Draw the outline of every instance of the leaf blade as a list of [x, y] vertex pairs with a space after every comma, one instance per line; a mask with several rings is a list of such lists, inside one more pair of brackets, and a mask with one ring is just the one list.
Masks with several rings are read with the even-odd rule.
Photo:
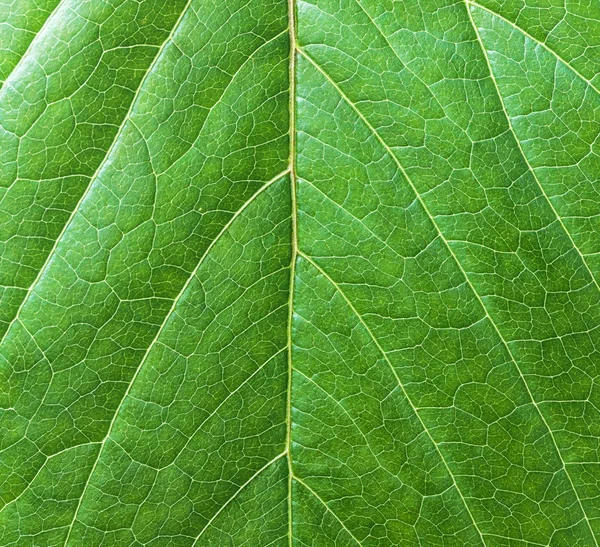
[[[39, 526], [33, 517], [19, 523], [18, 513], [50, 485], [38, 482], [24, 494], [29, 479], [48, 475], [41, 469], [47, 460], [69, 462], [64, 447], [93, 442], [94, 456], [72, 476], [66, 475], [52, 493], [40, 495], [50, 512], [61, 506], [61, 515], [45, 533], [63, 544], [78, 501], [72, 493], [83, 488], [102, 439], [134, 370], [131, 365], [142, 357], [172, 302], [206, 248], [239, 207], [267, 180], [286, 169], [286, 124], [279, 123], [287, 119], [286, 80], [285, 10], [276, 3], [240, 2], [226, 10], [215, 11], [205, 4], [209, 16], [204, 19], [202, 11], [188, 12], [185, 32], [172, 44], [152, 75], [154, 84], [133, 113], [126, 132], [69, 227], [50, 266], [3, 343], [3, 368], [11, 382], [2, 393], [7, 408], [2, 417], [14, 441], [2, 455], [8, 462], [14, 452], [25, 464], [3, 471], [8, 503], [18, 495], [18, 502], [3, 510], [3, 542], [8, 542], [26, 528]], [[163, 101], [178, 117], [178, 108], [197, 104], [203, 125], [172, 124], [167, 110], [162, 112], [163, 120], [151, 113], [161, 102], [154, 94], [161, 79], [173, 77], [174, 61], [185, 61], [187, 53], [196, 60], [191, 72], [178, 70], [176, 74], [183, 85], [189, 77], [199, 83], [218, 72], [218, 88], [189, 89], [171, 104], [171, 93], [180, 87], [163, 88]], [[171, 156], [177, 147], [165, 149], [156, 132], [156, 122], [162, 123], [162, 136], [187, 136], [178, 156]], [[233, 76], [245, 83], [242, 92], [227, 85]], [[190, 131], [217, 137], [194, 139], [188, 146]], [[210, 40], [221, 40], [226, 50], [210, 47]], [[155, 187], [153, 167], [163, 167]], [[223, 17], [231, 23], [220, 32]], [[10, 373], [17, 370], [30, 371], [27, 375]], [[243, 117], [251, 123], [237, 127]], [[266, 23], [256, 32], [261, 16]], [[205, 32], [197, 33], [199, 19]], [[225, 39], [233, 31], [234, 41]], [[192, 42], [185, 36], [195, 32]], [[182, 193], [178, 180], [185, 181]], [[238, 47], [245, 41], [251, 48]]]
[[[160, 547], [285, 545], [596, 545], [599, 529], [597, 377], [600, 289], [595, 278], [595, 100], [595, 11], [574, 0], [402, 0], [190, 0], [173, 22], [148, 32], [164, 38], [130, 102], [120, 100], [116, 116], [118, 136], [98, 150], [100, 159], [84, 198], [61, 214], [72, 217], [59, 234], [27, 247], [15, 240], [19, 267], [30, 266], [23, 299], [0, 345], [0, 542], [4, 545], [150, 545]], [[8, 81], [36, 93], [22, 67], [44, 55], [40, 48], [55, 31], [65, 37], [64, 71], [75, 68], [93, 33], [81, 39], [72, 23], [88, 9], [84, 28], [100, 30], [103, 48], [120, 36], [135, 43], [153, 25], [136, 0], [108, 0], [93, 4], [64, 2], [57, 13], [68, 16], [59, 30], [54, 16], [34, 40]], [[18, 161], [18, 169], [61, 170], [59, 147], [37, 143], [34, 111], [32, 137]], [[26, 190], [17, 216], [32, 234], [47, 229], [42, 219], [51, 209]], [[0, 126], [22, 123], [10, 109], [11, 85], [0, 89]], [[25, 164], [34, 144], [49, 161]], [[56, 115], [48, 127], [57, 139], [64, 128]], [[68, 80], [78, 94], [87, 82]], [[587, 15], [580, 31], [568, 26]]]
[[[457, 231], [457, 223], [450, 218], [457, 213], [453, 212], [447, 215], [438, 215], [444, 208], [448, 210], [452, 206], [459, 205], [459, 211], [463, 204], [456, 204], [453, 199], [447, 200], [439, 199], [444, 193], [437, 188], [426, 187], [426, 189], [422, 191], [422, 185], [427, 179], [420, 181], [420, 172], [423, 172], [423, 176], [431, 178], [431, 174], [437, 174], [438, 180], [445, 175], [438, 174], [430, 168], [426, 173], [424, 169], [418, 167], [419, 162], [419, 158], [412, 155], [412, 151], [403, 141], [407, 139], [406, 134], [398, 130], [392, 133], [391, 128], [396, 124], [400, 130], [400, 122], [405, 119], [411, 120], [407, 105], [405, 110], [401, 110], [399, 106], [408, 100], [401, 92], [393, 93], [393, 88], [386, 88], [387, 96], [382, 90], [379, 94], [380, 97], [386, 96], [386, 98], [379, 101], [384, 105], [380, 107], [376, 102], [374, 106], [369, 104], [367, 100], [361, 97], [361, 85], [363, 90], [367, 81], [371, 86], [371, 88], [382, 85], [370, 74], [374, 75], [373, 68], [378, 59], [388, 59], [391, 57], [374, 57], [367, 51], [364, 52], [364, 57], [359, 61], [358, 52], [361, 52], [361, 44], [368, 44], [372, 47], [376, 44], [375, 49], [379, 47], [384, 48], [391, 46], [388, 40], [387, 44], [372, 32], [367, 30], [373, 24], [368, 22], [374, 18], [364, 18], [362, 22], [357, 22], [356, 27], [361, 29], [353, 32], [352, 39], [344, 40], [337, 40], [334, 46], [323, 47], [319, 44], [323, 43], [327, 46], [327, 40], [322, 37], [326, 34], [319, 34], [320, 29], [318, 24], [314, 23], [320, 16], [321, 28], [329, 28], [335, 29], [337, 25], [344, 25], [351, 28], [356, 18], [353, 11], [353, 15], [347, 15], [352, 11], [346, 8], [338, 12], [331, 11], [325, 14], [323, 12], [323, 7], [318, 9], [313, 5], [309, 7], [307, 13], [310, 13], [310, 22], [313, 26], [307, 26], [307, 36], [304, 41], [300, 41], [302, 47], [307, 47], [309, 52], [320, 57], [319, 65], [327, 67], [325, 71], [330, 67], [334, 74], [339, 74], [340, 88], [353, 91], [360, 98], [354, 101], [356, 108], [364, 108], [366, 113], [362, 117], [373, 120], [372, 125], [376, 133], [378, 124], [383, 124], [388, 121], [384, 126], [385, 133], [379, 136], [384, 143], [387, 137], [384, 135], [389, 135], [392, 140], [392, 144], [387, 146], [391, 155], [399, 154], [401, 161], [407, 161], [409, 166], [404, 168], [410, 172], [410, 176], [414, 181], [417, 196], [421, 193], [422, 198], [427, 207], [434, 205], [434, 213], [429, 213], [430, 220], [439, 226], [440, 233], [450, 244], [448, 248], [456, 260], [460, 270], [465, 274], [468, 283], [474, 291], [474, 294], [482, 305], [484, 310], [490, 305], [490, 298], [484, 291], [483, 296], [477, 294], [478, 286], [481, 291], [481, 282], [472, 274], [476, 273], [468, 271], [477, 263], [471, 262], [475, 257], [471, 258], [469, 254], [464, 255], [468, 247], [468, 241], [473, 238], [468, 235], [469, 226], [460, 227]], [[495, 321], [492, 321], [492, 325], [496, 331], [495, 338], [504, 339], [509, 343], [504, 345], [507, 351], [510, 345], [511, 349], [508, 353], [513, 355], [513, 360], [515, 350], [510, 336], [506, 338], [508, 334], [500, 316], [500, 321], [492, 306], [492, 311], [490, 314], [490, 320], [496, 315]], [[440, 113], [435, 111], [443, 104], [445, 98], [439, 91], [436, 93], [430, 93], [439, 100], [436, 103], [423, 101], [416, 103], [418, 108], [421, 108], [421, 115], [427, 119], [427, 115], [431, 115], [427, 109], [429, 104], [434, 105], [431, 112], [434, 116], [432, 123], [436, 123]], [[448, 6], [448, 10], [453, 10], [452, 17], [447, 17], [449, 28], [452, 23], [456, 24], [457, 19], [461, 19], [464, 30], [467, 30], [470, 25], [466, 10], [466, 6], [460, 6], [453, 7]], [[407, 86], [415, 86], [418, 90], [426, 80], [422, 78], [414, 78], [415, 72], [410, 70], [405, 70]], [[557, 470], [564, 469], [564, 465], [561, 460], [561, 454], [554, 448], [555, 443], [552, 439], [548, 439], [549, 451], [555, 453], [553, 460], [555, 463]], [[571, 491], [570, 496], [574, 499], [576, 503], [579, 502], [579, 497], [573, 489], [568, 476], [563, 471], [564, 487], [567, 491]], [[449, 122], [456, 124], [460, 127], [460, 118], [455, 117], [461, 112], [448, 112], [447, 109], [445, 113]], [[586, 526], [584, 524], [584, 529], [579, 531], [580, 537], [580, 541], [587, 537], [587, 540], [595, 541], [589, 529], [585, 530]], [[540, 414], [537, 420], [539, 421], [542, 432], [546, 428], [546, 435], [553, 437], [552, 431], [545, 427], [545, 418]], [[513, 531], [508, 527], [501, 531], [494, 530], [492, 533], [497, 536], [510, 536]], [[500, 136], [502, 136], [502, 126], [506, 127], [506, 122], [502, 123], [500, 118], [497, 125], [488, 125], [488, 132], [492, 132], [497, 127], [501, 129]], [[581, 517], [581, 511], [578, 517], [576, 513], [567, 518], [573, 518], [571, 526], [578, 528]], [[406, 52], [411, 46], [411, 41], [405, 40], [400, 47]], [[444, 167], [443, 160], [439, 168], [442, 173], [445, 171], [451, 173], [450, 165]], [[538, 539], [531, 538], [532, 541], [538, 541], [542, 543], [549, 540], [540, 535]], [[394, 118], [390, 118], [389, 114], [383, 114], [385, 107], [388, 112], [394, 111], [396, 114]], [[479, 129], [484, 134], [483, 128], [473, 127], [469, 130], [473, 133]], [[494, 89], [490, 82], [490, 86], [488, 87], [491, 97], [494, 93]], [[539, 404], [534, 400], [533, 405], [535, 415]], [[462, 141], [458, 134], [455, 138], [456, 146]], [[423, 93], [415, 91], [412, 95], [421, 97]], [[483, 272], [493, 279], [493, 269], [488, 275], [484, 268]], [[498, 283], [505, 283], [501, 276], [497, 276]], [[466, 156], [467, 166], [472, 161], [470, 156]], [[563, 510], [563, 515], [566, 516], [569, 512], [565, 506]], [[374, 316], [385, 316], [385, 313], [373, 313]], [[486, 263], [481, 264], [477, 264], [477, 268], [486, 267]], [[464, 247], [457, 241], [464, 240], [466, 245]], [[331, 220], [326, 223], [321, 222], [321, 226], [331, 224]], [[516, 359], [520, 361], [523, 358], [518, 353]], [[410, 127], [410, 122], [406, 121], [404, 127]], [[532, 495], [543, 496], [542, 491]], [[473, 151], [472, 156], [477, 160], [477, 154]], [[499, 243], [494, 243], [493, 236], [490, 239], [494, 246]], [[327, 11], [327, 3], [323, 2], [322, 4]], [[334, 36], [339, 36], [343, 34], [338, 31]], [[363, 255], [366, 253], [358, 251], [358, 256]], [[449, 30], [443, 37], [447, 40]], [[442, 223], [439, 223], [438, 217], [442, 216]], [[567, 399], [572, 394], [567, 390]], [[479, 216], [484, 218], [489, 215], [480, 214]], [[525, 385], [525, 392], [529, 391], [529, 387]], [[473, 214], [474, 219], [477, 223], [477, 215]], [[309, 33], [315, 31], [314, 38]], [[471, 38], [472, 42], [476, 43], [476, 38]], [[384, 76], [380, 78], [388, 77], [384, 69]], [[461, 160], [454, 160], [454, 163], [460, 163]], [[340, 16], [341, 23], [335, 19]], [[398, 143], [397, 147], [393, 144], [394, 140]], [[462, 231], [465, 235], [457, 236]], [[488, 262], [493, 265], [493, 258]], [[327, 22], [326, 26], [322, 25], [325, 20]], [[434, 193], [439, 193], [439, 197], [435, 196]], [[581, 268], [580, 264], [576, 264], [576, 267]], [[469, 68], [466, 64], [463, 70]], [[456, 67], [451, 68], [456, 73]], [[464, 46], [471, 46], [467, 42]], [[548, 290], [545, 288], [540, 287], [541, 290]], [[501, 291], [499, 297], [503, 299]], [[466, 52], [464, 57], [469, 58]], [[382, 115], [377, 111], [381, 109]], [[370, 58], [370, 63], [365, 61]], [[497, 286], [502, 290], [502, 285]], [[574, 351], [572, 348], [566, 351]], [[473, 223], [475, 229], [477, 224]], [[483, 77], [485, 78], [484, 72], [482, 72]], [[443, 152], [440, 147], [440, 154]], [[523, 379], [528, 378], [527, 374]], [[398, 15], [402, 19], [402, 14]], [[419, 136], [416, 132], [414, 136]], [[473, 172], [477, 173], [473, 167]], [[504, 335], [500, 334], [504, 330]], [[550, 525], [550, 530], [554, 526]], [[493, 225], [492, 221], [488, 224]], [[302, 30], [299, 35], [302, 36]], [[471, 259], [466, 262], [465, 259]], [[402, 114], [407, 111], [406, 115]], [[429, 153], [428, 149], [425, 154]], [[541, 464], [540, 460], [537, 465]], [[398, 70], [402, 70], [402, 66]], [[527, 222], [526, 218], [522, 218]], [[493, 283], [491, 287], [493, 291]]]

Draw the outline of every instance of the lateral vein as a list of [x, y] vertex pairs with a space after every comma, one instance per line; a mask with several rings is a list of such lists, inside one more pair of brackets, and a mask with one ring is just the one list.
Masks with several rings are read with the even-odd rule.
[[471, 512], [451, 470], [443, 454], [422, 419], [399, 377], [387, 354], [361, 315], [339, 285], [313, 259], [301, 251], [299, 251], [299, 255], [306, 260], [321, 273], [336, 290], [345, 301], [355, 315], [374, 343], [389, 367], [398, 385], [425, 433], [429, 439], [441, 460], [456, 490], [460, 497], [471, 520], [481, 539], [483, 545], [486, 545], [483, 535], [478, 526]]
[[[465, 0], [468, 16], [476, 36], [486, 62], [490, 76], [497, 94], [510, 130], [522, 156], [528, 168], [542, 193], [561, 226], [580, 258], [585, 268], [589, 274], [596, 288], [600, 293], [600, 287], [595, 277], [590, 270], [586, 261], [550, 200], [536, 174], [528, 160], [512, 125], [511, 119], [507, 111], [497, 82], [492, 70], [488, 55], [470, 11], [468, 4], [470, 0]], [[527, 382], [509, 348], [507, 344], [502, 337], [499, 330], [493, 321], [492, 322], [496, 331], [501, 338], [504, 344], [512, 358], [530, 397], [540, 417], [547, 428], [554, 447], [561, 462], [562, 467], [574, 493], [595, 544], [598, 547], [598, 543], [590, 522], [589, 518], [584, 508], [574, 483], [568, 471], [553, 432], [535, 400]], [[483, 307], [483, 302], [477, 293], [475, 293]], [[484, 307], [486, 314], [491, 318]]]
[[63, 3], [63, 0], [59, 0], [55, 7], [45, 20], [40, 28], [34, 36], [28, 45], [25, 51], [18, 60], [14, 67], [10, 71], [3, 82], [0, 82], [0, 92], [1, 92], [5, 84], [16, 71], [23, 61], [28, 55], [34, 46], [34, 44], [38, 36], [42, 34], [49, 25], [49, 23], [54, 17], [61, 7]]
[[[339, 86], [308, 54], [298, 47], [298, 52], [319, 71], [336, 90], [344, 100], [355, 112], [389, 154], [408, 183], [424, 211], [427, 215], [441, 240], [449, 252], [473, 294], [476, 298], [484, 313], [515, 366], [520, 378], [533, 405], [549, 433], [558, 457], [567, 476], [576, 499], [591, 530], [590, 524], [572, 480], [569, 474], [551, 429], [544, 417], [518, 364], [511, 350], [496, 324], [489, 313], [480, 296], [474, 287], [461, 264], [441, 231], [434, 218], [429, 211], [411, 179], [395, 154], [385, 141], [357, 107], [342, 90]], [[472, 521], [479, 532], [484, 545], [483, 536], [474, 520]], [[592, 533], [594, 540], [598, 546], [595, 537]], [[471, 511], [467, 508], [472, 519]]]
[[113, 150], [119, 142], [127, 122], [130, 118], [138, 99], [139, 95], [145, 84], [147, 79], [154, 69], [168, 43], [170, 43], [175, 35], [186, 12], [191, 4], [192, 0], [188, 0], [170, 33], [161, 46], [153, 60], [150, 64], [133, 97], [128, 110], [121, 123], [110, 146], [96, 170], [90, 177], [87, 187], [65, 223], [60, 233], [56, 239], [36, 277], [27, 290], [15, 315], [0, 340], [0, 347], [2, 346], [10, 331], [13, 325], [19, 317], [21, 312], [32, 293], [35, 287], [42, 277], [51, 262], [59, 244], [82, 204], [85, 200], [99, 175], [104, 167]]
[[196, 537], [193, 545], [195, 545], [198, 540], [225, 508], [256, 478], [273, 464], [286, 455], [286, 452], [284, 451], [268, 462], [251, 476], [245, 483], [241, 485], [238, 489], [216, 512], [202, 529]]
[[357, 544], [362, 547], [362, 543], [357, 539], [347, 527], [344, 523], [318, 494], [301, 479], [295, 475], [293, 475], [293, 479], [301, 485], [316, 499], [324, 506], [327, 512], [329, 512], [340, 525]]
[[148, 347], [129, 384], [127, 389], [115, 411], [106, 435], [100, 443], [99, 451], [80, 496], [79, 501], [72, 520], [64, 546], [68, 545], [67, 544], [88, 486], [103, 452], [106, 442], [110, 436], [115, 423], [125, 400], [128, 396], [146, 360], [152, 349], [158, 340], [163, 329], [171, 317], [179, 301], [196, 275], [199, 269], [214, 246], [228, 230], [232, 224], [255, 199], [257, 197], [274, 183], [279, 180], [290, 171], [287, 169], [280, 173], [266, 183], [246, 201], [223, 227], [219, 233], [211, 242], [205, 251], [184, 285], [173, 301], [170, 309], [163, 320], [154, 338]]
[[500, 14], [484, 6], [473, 0], [465, 0], [467, 6], [467, 10], [469, 9], [469, 5], [476, 7], [489, 13], [493, 16], [502, 20], [516, 30], [537, 44], [541, 46], [550, 53], [560, 62], [570, 70], [599, 94], [600, 94], [600, 89], [595, 86], [592, 82], [585, 77], [568, 62], [554, 50], [548, 46], [545, 42], [541, 41], [534, 37], [528, 32]]

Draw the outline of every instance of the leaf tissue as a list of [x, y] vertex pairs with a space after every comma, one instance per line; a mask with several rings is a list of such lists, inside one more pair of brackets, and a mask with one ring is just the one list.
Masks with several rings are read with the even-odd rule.
[[585, 0], [0, 0], [0, 546], [5, 547], [414, 547], [597, 547], [600, 543], [600, 2]]

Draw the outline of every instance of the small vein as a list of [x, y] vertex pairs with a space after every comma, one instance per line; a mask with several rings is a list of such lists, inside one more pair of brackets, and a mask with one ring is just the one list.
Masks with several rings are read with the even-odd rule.
[[355, 541], [357, 545], [362, 546], [361, 542], [356, 538], [343, 522], [320, 496], [301, 479], [297, 476], [293, 474], [293, 479], [301, 485], [319, 501], [325, 508], [335, 519], [351, 538]]
[[44, 462], [39, 467], [33, 478], [29, 481], [27, 485], [17, 496], [3, 504], [0, 510], [0, 514], [8, 507], [17, 503], [20, 498], [27, 492], [29, 488], [46, 467], [49, 461], [62, 454], [72, 450], [86, 446], [92, 446], [101, 443], [97, 442], [87, 442], [68, 447], [46, 456]]
[[301, 251], [298, 251], [299, 256], [305, 259], [325, 277], [339, 293], [348, 305], [370, 337], [376, 346], [391, 370], [394, 377], [397, 383], [418, 420], [423, 430], [433, 445], [445, 468], [453, 484], [463, 503], [468, 514], [484, 545], [483, 535], [477, 524], [455, 479], [454, 475], [450, 469], [447, 462], [438, 445], [433, 438], [404, 387], [398, 375], [387, 354], [361, 315], [339, 285], [313, 259]]
[[192, 0], [188, 0], [181, 13], [174, 25], [169, 35], [161, 46], [141, 81], [133, 97], [128, 110], [121, 123], [110, 146], [96, 170], [92, 175], [85, 190], [62, 229], [55, 241], [38, 273], [36, 277], [27, 290], [19, 307], [14, 318], [11, 321], [0, 340], [0, 348], [10, 332], [13, 325], [18, 318], [35, 287], [42, 277], [52, 260], [54, 256], [58, 246], [82, 204], [88, 195], [95, 181], [107, 162], [113, 150], [120, 141], [120, 138], [127, 122], [130, 118], [140, 93], [144, 86], [149, 76], [160, 59], [167, 44], [171, 42], [177, 31], [186, 12], [191, 4]]
[[[565, 225], [561, 217], [558, 213], [540, 181], [534, 169], [530, 163], [523, 149], [520, 141], [514, 130], [512, 123], [512, 119], [509, 115], [502, 95], [498, 84], [493, 72], [487, 52], [472, 16], [469, 7], [469, 3], [474, 6], [484, 9], [479, 4], [471, 3], [470, 0], [464, 0], [467, 4], [467, 10], [468, 16], [475, 33], [487, 65], [490, 76], [497, 94], [509, 127], [509, 129], [514, 138], [521, 155], [529, 171], [532, 175], [536, 182], [545, 199], [576, 252], [579, 256], [595, 287], [600, 293], [600, 286], [594, 275], [590, 269], [584, 256], [576, 244], [571, 234]], [[493, 15], [500, 16], [488, 10]], [[513, 27], [518, 28], [514, 24]], [[536, 39], [529, 37], [533, 40]]]
[[56, 6], [48, 16], [40, 28], [34, 36], [29, 44], [26, 49], [10, 72], [6, 77], [4, 81], [0, 83], [0, 92], [1, 92], [5, 84], [9, 79], [17, 70], [17, 68], [21, 65], [23, 61], [28, 55], [34, 46], [34, 42], [35, 43], [38, 36], [44, 32], [49, 25], [49, 23], [54, 17], [62, 6], [64, 1], [59, 0]]
[[100, 443], [100, 448], [96, 459], [89, 474], [83, 490], [79, 498], [79, 502], [75, 511], [64, 546], [67, 545], [72, 530], [87, 489], [101, 456], [107, 441], [111, 434], [113, 428], [123, 404], [130, 392], [147, 358], [158, 339], [163, 329], [171, 317], [179, 301], [184, 294], [212, 249], [222, 236], [226, 233], [233, 223], [254, 200], [262, 193], [273, 184], [289, 173], [289, 168], [280, 173], [266, 183], [245, 202], [223, 227], [207, 248], [181, 290], [175, 298], [169, 311], [166, 315], [154, 338], [148, 347], [129, 384], [127, 389], [114, 413], [106, 435]]
[[429, 93], [431, 98], [441, 110], [445, 112], [445, 110], [441, 104], [431, 91], [423, 79], [406, 64], [404, 63], [399, 55], [382, 29], [366, 8], [365, 8], [360, 0], [355, 0], [356, 3], [369, 20], [378, 33], [386, 43], [390, 50], [403, 67], [418, 81], [422, 84]]
[[592, 82], [585, 77], [568, 62], [563, 58], [554, 50], [545, 43], [532, 36], [531, 34], [508, 19], [496, 12], [472, 0], [464, 0], [467, 4], [481, 9], [502, 20], [513, 28], [520, 32], [535, 43], [537, 43], [559, 60], [564, 65], [599, 94], [600, 94], [600, 89], [595, 86]]
[[204, 532], [205, 532], [220, 514], [251, 482], [272, 465], [288, 453], [284, 451], [271, 460], [256, 472], [243, 484], [237, 490], [216, 512], [202, 529], [196, 537], [193, 545], [195, 545]]
[[[174, 457], [172, 463], [169, 465], [174, 465], [176, 461], [186, 449], [192, 441], [195, 434], [202, 429], [203, 426], [217, 414], [222, 407], [238, 393], [263, 370], [264, 370], [271, 361], [276, 358], [283, 352], [287, 350], [288, 346], [287, 345], [277, 351], [267, 359], [259, 366], [222, 400], [210, 414], [204, 418], [204, 419], [189, 436], [187, 441]], [[121, 447], [124, 453], [128, 453], [125, 449]]]
[[334, 200], [316, 185], [312, 182], [306, 179], [301, 179], [302, 181], [307, 183], [328, 201], [337, 207], [360, 225], [370, 234], [393, 254], [400, 259], [403, 258], [396, 249], [374, 232], [364, 221], [357, 217], [341, 204]]
[[365, 434], [356, 421], [340, 401], [335, 398], [312, 378], [307, 375], [303, 372], [295, 368], [295, 372], [300, 375], [313, 385], [338, 407], [339, 407], [352, 423], [364, 441], [367, 448], [381, 469], [389, 473], [388, 469], [380, 462], [378, 455], [374, 453]]

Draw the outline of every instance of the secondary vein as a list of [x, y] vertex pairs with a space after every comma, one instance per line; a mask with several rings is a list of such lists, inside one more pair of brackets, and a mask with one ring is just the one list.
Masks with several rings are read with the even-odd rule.
[[63, 2], [62, 0], [59, 0], [54, 8], [43, 23], [39, 30], [35, 34], [28, 45], [25, 51], [18, 60], [7, 75], [4, 81], [0, 83], [0, 92], [1, 92], [5, 84], [10, 78], [12, 74], [16, 72], [18, 68], [27, 56], [34, 46], [37, 37], [44, 32], [44, 30], [48, 27], [50, 22], [62, 6]]
[[153, 347], [157, 342], [163, 329], [171, 317], [179, 301], [185, 293], [190, 284], [195, 277], [199, 269], [214, 246], [229, 229], [233, 223], [252, 202], [262, 193], [274, 183], [279, 180], [289, 172], [289, 169], [274, 177], [266, 183], [245, 202], [223, 227], [219, 233], [211, 242], [205, 251], [184, 285], [173, 301], [172, 305], [140, 362], [129, 384], [127, 389], [114, 413], [106, 435], [100, 443], [98, 454], [89, 474], [81, 495], [71, 523], [69, 527], [69, 531], [64, 544], [66, 546], [67, 544], [88, 486], [106, 445], [106, 441], [109, 439], [123, 404], [128, 396], [135, 381]]
[[[534, 398], [528, 383], [511, 350], [495, 322], [489, 313], [482, 299], [464, 269], [423, 200], [411, 179], [396, 155], [377, 131], [339, 86], [310, 55], [298, 47], [298, 52], [321, 73], [326, 80], [334, 87], [342, 98], [355, 112], [360, 119], [365, 124], [387, 152], [407, 181], [423, 210], [429, 218], [438, 235], [460, 271], [471, 291], [476, 298], [481, 308], [513, 363], [530, 400], [549, 434], [554, 448], [580, 508], [595, 541], [597, 543], [587, 516], [578, 493], [570, 476], [552, 430], [542, 413], [538, 404]], [[475, 527], [479, 530], [474, 520]]]
[[17, 321], [26, 303], [33, 292], [35, 287], [47, 269], [56, 251], [59, 244], [82, 204], [88, 195], [96, 180], [111, 155], [112, 151], [118, 144], [121, 136], [128, 120], [130, 120], [132, 112], [137, 102], [139, 95], [151, 73], [161, 57], [162, 53], [166, 47], [172, 40], [180, 25], [182, 20], [190, 5], [192, 0], [188, 0], [170, 33], [159, 49], [136, 90], [131, 102], [129, 108], [120, 125], [110, 146], [96, 170], [92, 175], [85, 190], [56, 239], [36, 277], [27, 290], [15, 315], [0, 340], [0, 347], [2, 346], [15, 322]]
[[387, 354], [372, 331], [354, 305], [336, 281], [332, 279], [326, 271], [317, 264], [313, 258], [299, 250], [299, 255], [310, 263], [336, 290], [345, 301], [357, 318], [370, 337], [388, 365], [398, 385], [425, 433], [429, 439], [441, 460], [452, 482], [454, 487], [459, 495], [472, 522], [479, 535], [483, 545], [486, 545], [483, 535], [476, 522], [472, 514], [449, 466], [443, 454], [422, 419], [399, 377]]
[[539, 40], [513, 22], [496, 12], [472, 0], [464, 0], [467, 4], [467, 10], [469, 5], [474, 6], [489, 13], [493, 16], [502, 20], [513, 28], [520, 32], [535, 43], [538, 44], [555, 57], [560, 62], [570, 70], [599, 94], [600, 94], [600, 89], [596, 87], [593, 83], [584, 76], [554, 50], [548, 46], [545, 42]]
[[[509, 127], [521, 154], [529, 170], [532, 174], [538, 186], [561, 226], [581, 259], [584, 266], [591, 278], [598, 291], [600, 292], [600, 287], [594, 276], [588, 266], [581, 252], [576, 245], [573, 239], [543, 188], [534, 170], [530, 164], [526, 156], [519, 140], [512, 126], [511, 119], [507, 111], [496, 80], [493, 73], [487, 52], [472, 17], [468, 4], [469, 0], [465, 0], [468, 16], [488, 67], [489, 73], [497, 94]], [[552, 430], [547, 422], [536, 401], [522, 372], [510, 350], [508, 345], [502, 336], [498, 328], [491, 318], [480, 297], [473, 287], [475, 293], [495, 329], [511, 356], [525, 386], [528, 394], [540, 417], [547, 428], [554, 447], [562, 464], [562, 467], [571, 486], [595, 544], [598, 547], [598, 544], [588, 516], [582, 503], [574, 483], [569, 473]]]

